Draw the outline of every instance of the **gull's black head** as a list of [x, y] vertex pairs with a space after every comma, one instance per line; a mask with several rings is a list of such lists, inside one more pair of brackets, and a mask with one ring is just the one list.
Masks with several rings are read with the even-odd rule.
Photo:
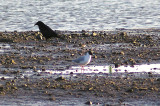
[[91, 51], [88, 51], [89, 55], [93, 55]]
[[42, 26], [40, 25], [44, 25], [45, 24], [41, 21], [39, 21], [34, 25]]

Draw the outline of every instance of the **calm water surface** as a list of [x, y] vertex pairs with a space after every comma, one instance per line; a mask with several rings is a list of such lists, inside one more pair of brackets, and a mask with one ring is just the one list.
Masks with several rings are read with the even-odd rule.
[[56, 30], [83, 30], [81, 29], [90, 30], [102, 30], [120, 28], [143, 28], [160, 27], [160, 0], [153, 0], [155, 1], [149, 0], [34, 0], [30, 1], [26, 0], [0, 0], [0, 13], [1, 11], [0, 18], [0, 31], [6, 31], [4, 30], [11, 31], [17, 30], [19, 31], [38, 30], [38, 28], [33, 25], [39, 20], [41, 20], [52, 28]]

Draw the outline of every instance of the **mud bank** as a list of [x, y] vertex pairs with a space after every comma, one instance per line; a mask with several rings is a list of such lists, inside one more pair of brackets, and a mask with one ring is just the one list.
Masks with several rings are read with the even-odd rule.
[[[71, 102], [73, 106], [78, 104], [83, 105], [88, 101], [92, 101], [95, 105], [99, 104], [104, 105], [108, 105], [125, 103], [125, 104], [129, 103], [133, 104], [135, 103], [139, 103], [143, 104], [143, 102], [135, 102], [138, 101], [151, 101], [154, 103], [158, 104], [159, 96], [160, 92], [159, 85], [159, 77], [136, 78], [132, 77], [123, 77], [119, 76], [117, 77], [109, 76], [105, 74], [102, 75], [96, 74], [92, 76], [85, 74], [75, 76], [63, 77], [60, 75], [53, 75], [47, 74], [43, 76], [36, 71], [40, 70], [43, 71], [48, 70], [52, 70], [54, 71], [59, 70], [63, 71], [68, 69], [75, 64], [67, 61], [68, 60], [73, 59], [83, 54], [87, 51], [91, 49], [94, 55], [93, 55], [91, 63], [88, 65], [110, 65], [110, 64], [118, 66], [124, 65], [125, 66], [131, 66], [138, 65], [142, 64], [159, 63], [160, 48], [160, 29], [135, 29], [131, 30], [127, 29], [119, 29], [112, 31], [73, 31], [57, 31], [61, 37], [65, 38], [63, 39], [53, 38], [47, 41], [43, 38], [40, 32], [35, 31], [21, 32], [13, 31], [15, 32], [0, 32], [0, 76], [1, 74], [0, 92], [3, 106], [7, 98], [12, 98], [16, 99], [10, 102], [14, 104], [14, 101], [23, 101], [22, 105], [26, 103], [26, 100], [31, 100], [35, 103], [42, 100], [44, 104], [49, 101], [52, 104], [62, 104], [69, 105]], [[22, 76], [27, 71], [31, 71], [33, 74], [33, 76]]]

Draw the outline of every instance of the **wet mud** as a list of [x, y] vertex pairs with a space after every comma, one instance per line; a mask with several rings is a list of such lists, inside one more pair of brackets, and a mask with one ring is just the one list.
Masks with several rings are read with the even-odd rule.
[[[73, 100], [75, 98], [80, 101], [85, 105], [89, 104], [102, 105], [116, 105], [125, 104], [137, 101], [151, 101], [158, 104], [158, 100], [160, 99], [160, 91], [159, 87], [160, 83], [160, 79], [156, 77], [141, 78], [127, 77], [112, 77], [107, 74], [101, 75], [96, 74], [92, 76], [86, 74], [70, 75], [68, 77], [59, 75], [45, 75], [37, 74], [38, 69], [42, 71], [42, 73], [49, 69], [54, 71], [59, 70], [63, 71], [70, 68], [74, 64], [68, 60], [74, 59], [83, 54], [90, 49], [93, 53], [92, 60], [89, 65], [108, 65], [112, 64], [116, 66], [127, 65], [133, 66], [138, 64], [151, 63], [159, 63], [160, 48], [160, 29], [118, 29], [113, 31], [84, 31], [86, 30], [78, 31], [57, 31], [58, 35], [65, 39], [53, 38], [46, 41], [42, 36], [40, 32], [35, 31], [19, 32], [16, 31], [12, 32], [0, 32], [0, 73], [1, 77], [0, 90], [0, 98], [6, 98], [13, 97], [18, 99], [22, 97], [22, 101], [23, 100], [28, 97], [34, 101], [41, 100], [50, 101], [54, 103], [54, 104], [59, 103], [64, 100], [69, 101]], [[34, 76], [22, 76], [25, 71], [31, 71]], [[65, 105], [69, 105], [68, 101]], [[73, 105], [77, 105], [73, 101]]]

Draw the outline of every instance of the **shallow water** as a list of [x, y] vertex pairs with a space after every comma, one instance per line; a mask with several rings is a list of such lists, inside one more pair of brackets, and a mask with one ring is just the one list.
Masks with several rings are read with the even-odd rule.
[[135, 0], [131, 1], [125, 0], [73, 0], [53, 0], [55, 1], [48, 0], [44, 1], [40, 0], [33, 0], [28, 2], [27, 0], [13, 0], [5, 1], [7, 0], [2, 0], [0, 4], [0, 9], [1, 13], [0, 18], [1, 23], [0, 24], [0, 31], [12, 31], [16, 30], [21, 31], [34, 30], [38, 30], [38, 28], [33, 25], [39, 20], [43, 21], [52, 28], [56, 30], [83, 30], [81, 29], [88, 30], [102, 30], [120, 28], [143, 28], [160, 27], [160, 12], [159, 14], [160, 6], [160, 1], [158, 0], [154, 0], [154, 2], [150, 0]]

